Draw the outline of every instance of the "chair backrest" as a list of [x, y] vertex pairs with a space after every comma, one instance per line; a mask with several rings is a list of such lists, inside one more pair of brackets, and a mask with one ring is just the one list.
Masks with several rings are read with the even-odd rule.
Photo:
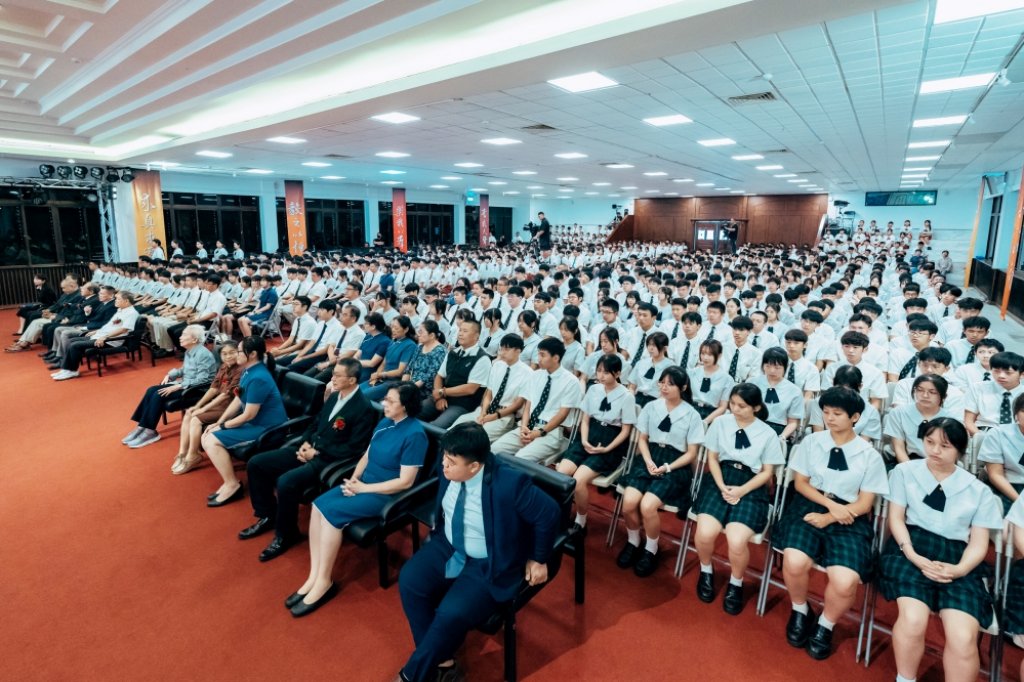
[[295, 372], [289, 372], [283, 379], [282, 400], [289, 418], [316, 414], [322, 406], [325, 383]]
[[574, 479], [542, 465], [509, 455], [495, 454], [494, 456], [503, 464], [517, 469], [530, 476], [534, 484], [555, 500], [559, 505], [561, 518], [560, 523], [560, 528], [567, 528], [572, 517], [571, 514], [575, 490], [575, 483]]
[[441, 451], [440, 444], [446, 430], [432, 424], [421, 422], [428, 438], [428, 447], [424, 462], [417, 477], [417, 483], [436, 477], [443, 475], [441, 471]]

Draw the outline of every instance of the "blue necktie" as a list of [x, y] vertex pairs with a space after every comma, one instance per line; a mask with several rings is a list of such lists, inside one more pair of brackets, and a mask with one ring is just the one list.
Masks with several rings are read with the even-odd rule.
[[445, 567], [445, 578], [450, 579], [457, 577], [463, 569], [466, 561], [465, 540], [464, 534], [465, 518], [466, 487], [464, 482], [459, 482], [460, 486], [452, 519], [452, 544], [455, 550], [454, 554], [447, 561]]

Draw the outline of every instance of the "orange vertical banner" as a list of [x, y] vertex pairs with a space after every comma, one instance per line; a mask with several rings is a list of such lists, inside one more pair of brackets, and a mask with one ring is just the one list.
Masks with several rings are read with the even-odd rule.
[[289, 253], [298, 256], [306, 251], [307, 243], [307, 232], [303, 185], [302, 181], [293, 181], [288, 180], [284, 181], [285, 195], [286, 219], [287, 220]]
[[976, 212], [972, 233], [965, 265], [964, 288], [970, 287], [970, 279], [975, 253], [976, 245], [980, 224], [986, 186], [986, 181], [985, 176], [981, 177]]
[[489, 245], [490, 233], [489, 210], [489, 194], [481, 194], [479, 206], [479, 246], [485, 248]]
[[170, 256], [166, 235], [162, 203], [160, 175], [158, 171], [134, 171], [135, 178], [132, 184], [132, 189], [135, 213], [137, 243], [139, 255], [147, 255], [151, 254], [150, 243], [153, 239], [159, 239], [166, 259]]
[[393, 243], [400, 251], [404, 253], [408, 252], [407, 215], [406, 206], [406, 190], [403, 188], [393, 188], [392, 201], [392, 223]]
[[1001, 319], [1005, 319], [1007, 313], [1012, 284], [1018, 258], [1018, 252], [1024, 218], [1024, 172], [1022, 172], [1017, 204], [1014, 219], [1014, 228], [1012, 234], [1003, 295], [1000, 313]]

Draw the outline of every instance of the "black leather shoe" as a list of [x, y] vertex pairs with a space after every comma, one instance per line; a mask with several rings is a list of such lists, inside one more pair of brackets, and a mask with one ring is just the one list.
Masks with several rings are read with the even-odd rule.
[[807, 644], [807, 650], [809, 655], [816, 660], [826, 660], [832, 653], [832, 643], [833, 631], [818, 624], [813, 635], [809, 640]]
[[619, 554], [616, 561], [618, 567], [622, 569], [626, 569], [634, 565], [638, 558], [640, 548], [637, 546], [627, 542]]
[[298, 592], [295, 592], [287, 597], [284, 603], [286, 608], [290, 609], [300, 602], [301, 602], [305, 595]]
[[648, 577], [656, 570], [658, 555], [647, 550], [643, 549], [640, 554], [639, 558], [634, 566], [634, 572], [639, 577]]
[[47, 368], [53, 370], [57, 370], [62, 369], [62, 362], [55, 361], [55, 362], [48, 363]]
[[723, 601], [723, 610], [730, 615], [739, 615], [742, 611], [744, 606], [743, 587], [729, 583]]
[[588, 529], [588, 527], [579, 525], [578, 523], [574, 523], [572, 528], [573, 534], [579, 537], [586, 537]]
[[208, 502], [211, 501], [215, 500], [219, 493], [215, 492], [210, 494], [206, 498]]
[[296, 540], [287, 539], [276, 535], [268, 546], [259, 554], [259, 562], [266, 562], [274, 559], [286, 552], [289, 548], [295, 544]]
[[796, 611], [792, 611], [787, 625], [786, 632], [787, 642], [792, 646], [798, 648], [804, 648], [811, 635], [812, 625], [815, 621], [815, 615], [813, 611], [808, 608], [808, 614], [803, 614]]
[[461, 671], [457, 665], [443, 667], [439, 666], [437, 668], [437, 682], [462, 682], [465, 678]]
[[217, 501], [217, 497], [215, 494], [211, 500], [208, 496], [207, 502], [207, 506], [212, 508], [224, 506], [232, 502], [242, 499], [244, 496], [244, 485], [240, 483], [239, 488], [227, 498], [219, 502]]
[[301, 600], [294, 606], [290, 610], [293, 617], [297, 618], [309, 615], [336, 596], [338, 591], [337, 583], [333, 583], [329, 589], [316, 601], [310, 604], [307, 604]]
[[250, 539], [258, 536], [274, 528], [274, 523], [270, 518], [262, 517], [250, 526], [244, 529], [238, 533], [239, 539], [244, 540]]
[[714, 578], [713, 573], [708, 573], [701, 571], [699, 574], [696, 590], [698, 598], [703, 602], [710, 603], [714, 600]]

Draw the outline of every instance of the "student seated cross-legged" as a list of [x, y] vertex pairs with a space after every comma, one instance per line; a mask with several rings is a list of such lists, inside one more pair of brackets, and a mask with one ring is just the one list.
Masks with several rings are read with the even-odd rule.
[[[827, 430], [810, 435], [801, 442], [790, 463], [794, 476], [794, 492], [776, 529], [777, 544], [783, 551], [783, 574], [792, 602], [792, 611], [786, 631], [787, 640], [793, 647], [805, 647], [813, 658], [823, 660], [831, 654], [833, 627], [854, 602], [859, 582], [866, 580], [872, 560], [873, 533], [871, 513], [876, 495], [887, 495], [889, 488], [885, 466], [878, 452], [854, 432], [854, 425], [864, 410], [864, 400], [855, 390], [844, 387], [834, 387], [823, 392], [819, 399]], [[823, 611], [816, 622], [807, 602], [809, 576], [816, 562], [827, 569], [828, 578]]]

